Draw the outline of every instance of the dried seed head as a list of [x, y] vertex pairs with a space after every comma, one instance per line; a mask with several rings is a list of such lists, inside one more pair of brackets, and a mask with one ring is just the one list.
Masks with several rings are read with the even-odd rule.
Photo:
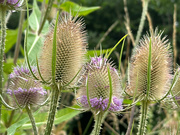
[[150, 38], [151, 40], [151, 80], [149, 93], [148, 100], [157, 100], [162, 98], [165, 93], [169, 90], [171, 74], [172, 70], [172, 65], [171, 61], [172, 57], [171, 55], [171, 51], [169, 48], [169, 44], [165, 37], [161, 38], [163, 32], [157, 33], [157, 29], [154, 34], [154, 35], [149, 36], [149, 35], [144, 36], [144, 39], [141, 40], [139, 44], [136, 48], [131, 60], [129, 74], [129, 82], [127, 92], [130, 95], [134, 95], [135, 93], [135, 97], [146, 98], [147, 94], [147, 87], [148, 89], [147, 82], [148, 61]]
[[[13, 72], [11, 73], [9, 77], [10, 81], [8, 87], [7, 92], [10, 96], [14, 105], [17, 106], [16, 100], [20, 106], [23, 107], [27, 106], [28, 105], [36, 105], [41, 104], [44, 100], [45, 96], [47, 93], [42, 87], [41, 83], [36, 80], [33, 79], [33, 77], [31, 77], [31, 74], [28, 68], [26, 67], [20, 66], [22, 67], [16, 66], [18, 67], [15, 67]], [[32, 67], [32, 70], [35, 74], [37, 71], [38, 70], [34, 67]]]
[[[56, 59], [56, 82], [60, 83], [61, 85], [62, 86], [68, 83], [76, 74], [80, 69], [84, 63], [83, 63], [85, 58], [84, 56], [86, 52], [87, 41], [86, 40], [86, 33], [84, 30], [84, 25], [82, 21], [72, 17], [71, 15], [67, 14], [63, 15], [65, 16], [61, 16], [59, 23], [57, 27], [57, 36], [56, 40], [57, 44]], [[51, 63], [52, 59], [53, 37], [53, 31], [51, 31], [47, 37], [46, 37], [43, 48], [42, 53], [39, 60], [40, 60], [40, 67], [42, 75], [45, 80], [49, 80], [53, 77], [51, 76], [52, 72], [52, 67]], [[74, 81], [70, 84], [74, 84], [75, 80]]]
[[[87, 96], [87, 91], [86, 87], [88, 82], [89, 102], [90, 102], [92, 111], [105, 111], [108, 106], [109, 102], [110, 90], [110, 86], [107, 67], [109, 67], [112, 81], [112, 100], [110, 104], [109, 111], [118, 111], [122, 110], [122, 103], [123, 99], [122, 92], [122, 88], [120, 82], [120, 77], [117, 71], [112, 65], [112, 64], [107, 61], [107, 59], [100, 57], [93, 57], [92, 59], [91, 57], [91, 62], [88, 64], [87, 64], [85, 68], [86, 70], [84, 74], [81, 79], [82, 87], [78, 90], [78, 94], [77, 100], [80, 104], [81, 106], [85, 108], [89, 108], [89, 105]], [[89, 78], [88, 76], [89, 74]]]

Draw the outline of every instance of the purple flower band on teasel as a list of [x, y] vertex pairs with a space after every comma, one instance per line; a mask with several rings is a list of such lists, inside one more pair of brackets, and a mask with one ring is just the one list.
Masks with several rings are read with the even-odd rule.
[[[90, 101], [91, 107], [95, 109], [104, 111], [108, 106], [109, 100], [109, 98], [104, 99], [104, 100], [101, 98], [97, 99], [99, 98], [94, 98], [90, 99]], [[113, 99], [113, 103], [111, 103], [109, 109], [107, 110], [112, 111], [116, 112], [114, 111], [119, 111], [123, 109], [122, 105], [123, 99], [118, 99], [118, 98], [114, 96]], [[89, 108], [88, 99], [87, 101], [87, 96], [83, 95], [83, 96], [78, 99], [79, 100], [80, 98], [80, 104], [81, 102], [82, 106], [87, 108], [88, 106]]]
[[28, 91], [27, 89], [23, 89], [19, 87], [17, 90], [13, 90], [13, 91], [11, 89], [7, 89], [7, 93], [10, 95], [13, 95], [14, 92], [14, 95], [17, 95], [23, 93], [37, 93], [42, 95], [46, 95], [48, 93], [41, 87], [37, 88], [39, 87], [30, 88]]
[[[9, 77], [12, 78], [18, 76], [20, 76], [24, 74], [30, 74], [30, 71], [28, 67], [26, 67], [20, 66], [22, 67], [15, 67], [13, 71], [10, 75]], [[32, 72], [35, 73], [37, 71], [36, 67], [30, 67], [32, 68]]]
[[94, 65], [95, 67], [100, 68], [102, 66], [103, 62], [103, 61], [106, 62], [108, 60], [104, 58], [104, 59], [100, 56], [101, 57], [92, 57], [91, 60], [90, 65]]
[[[9, 5], [11, 5], [15, 7], [20, 7], [21, 5], [22, 0], [6, 0], [6, 4]], [[4, 3], [5, 0], [0, 0], [0, 3]]]

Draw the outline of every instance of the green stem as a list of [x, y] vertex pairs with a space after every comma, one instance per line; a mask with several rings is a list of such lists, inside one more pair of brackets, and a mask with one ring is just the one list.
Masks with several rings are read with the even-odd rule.
[[52, 130], [52, 128], [54, 121], [56, 111], [58, 103], [59, 96], [61, 91], [62, 90], [57, 88], [59, 87], [55, 84], [53, 84], [52, 87], [52, 94], [50, 108], [48, 119], [46, 128], [45, 133], [45, 135], [50, 135]]
[[30, 106], [27, 106], [25, 107], [30, 119], [33, 129], [34, 135], [38, 135], [38, 131], [36, 125], [35, 120], [33, 116], [31, 111]]
[[92, 135], [99, 135], [100, 133], [101, 127], [104, 120], [106, 114], [104, 112], [100, 112], [100, 113], [96, 115], [95, 113], [95, 123], [94, 128], [91, 134]]
[[20, 17], [18, 29], [18, 33], [16, 45], [14, 53], [14, 63], [16, 66], [16, 64], [19, 54], [20, 47], [22, 35], [23, 24], [25, 15], [25, 12], [23, 11], [20, 12]]
[[48, 15], [50, 13], [54, 0], [49, 0], [48, 2], [48, 6], [45, 13], [44, 17], [41, 23], [40, 27], [38, 31], [38, 36], [40, 34], [42, 30]]
[[141, 109], [140, 121], [139, 122], [139, 127], [137, 135], [145, 135], [146, 133], [147, 120], [148, 108], [149, 102], [147, 100], [143, 100], [142, 102]]
[[[5, 45], [6, 33], [6, 8], [5, 8], [2, 6], [0, 6], [1, 25], [1, 29], [0, 34], [1, 32], [0, 39], [0, 95], [2, 95], [3, 83], [3, 63], [4, 49]], [[0, 101], [0, 122], [1, 120], [1, 110], [2, 104]]]
[[148, 8], [148, 4], [150, 0], [144, 0], [143, 9], [140, 22], [137, 34], [135, 42], [135, 45], [137, 45], [141, 36], [142, 31], [144, 26], [144, 23], [145, 21]]

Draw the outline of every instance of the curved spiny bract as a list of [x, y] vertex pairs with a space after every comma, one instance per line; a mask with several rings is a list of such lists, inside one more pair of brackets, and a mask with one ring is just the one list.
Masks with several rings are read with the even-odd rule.
[[[93, 113], [97, 113], [99, 111], [104, 112], [108, 109], [108, 110], [114, 112], [123, 110], [122, 109], [122, 104], [123, 98], [122, 93], [121, 80], [119, 74], [115, 68], [107, 61], [108, 60], [104, 58], [100, 57], [93, 57], [91, 58], [91, 62], [85, 66], [85, 72], [81, 79], [81, 81], [82, 85], [78, 91], [77, 96], [78, 94], [77, 100], [83, 108], [90, 109], [90, 105], [91, 106], [91, 110]], [[108, 73], [108, 66], [110, 71], [112, 83], [112, 100], [110, 101], [110, 105], [107, 109], [109, 103], [110, 91], [110, 85]], [[89, 96], [87, 93], [87, 83], [88, 85], [88, 90]], [[89, 98], [89, 102], [88, 104], [88, 100]]]
[[[142, 100], [146, 98], [150, 101], [153, 100], [158, 100], [160, 99], [166, 94], [170, 87], [170, 82], [172, 70], [172, 64], [171, 59], [172, 61], [172, 55], [169, 44], [168, 39], [167, 41], [165, 37], [162, 38], [162, 32], [157, 33], [157, 29], [154, 34], [154, 35], [149, 36], [149, 35], [144, 36], [144, 37], [140, 42], [138, 46], [136, 47], [133, 55], [131, 59], [130, 67], [129, 72], [129, 77], [130, 82], [128, 82], [127, 93], [132, 96], [134, 95], [138, 98], [140, 96]], [[148, 65], [149, 49], [150, 39], [151, 41], [151, 75], [150, 86], [149, 95], [147, 98], [147, 90], [148, 86], [147, 83]]]
[[[180, 105], [180, 76], [178, 76], [177, 80], [172, 90], [172, 93], [176, 100], [179, 105]], [[177, 70], [179, 73], [180, 69], [180, 68], [178, 68]], [[174, 74], [174, 76], [175, 76], [175, 75]], [[170, 97], [171, 97], [171, 96], [170, 95]], [[178, 107], [179, 107], [179, 106], [178, 105]]]
[[[85, 59], [86, 48], [87, 46], [86, 31], [84, 31], [84, 24], [81, 19], [74, 18], [69, 14], [64, 14], [66, 15], [62, 15], [57, 26], [56, 43], [56, 71], [56, 82], [63, 86], [70, 82], [72, 79], [80, 69], [84, 63]], [[43, 48], [41, 55], [39, 59], [40, 63], [40, 70], [43, 78], [47, 81], [51, 80], [52, 78], [52, 64], [51, 66], [52, 61], [52, 57], [53, 39], [53, 31], [51, 30], [45, 40]], [[76, 78], [70, 85], [70, 87], [74, 85], [76, 81]]]

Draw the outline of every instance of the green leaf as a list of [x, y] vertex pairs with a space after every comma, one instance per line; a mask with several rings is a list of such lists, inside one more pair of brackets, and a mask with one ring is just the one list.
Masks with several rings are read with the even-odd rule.
[[99, 9], [101, 7], [97, 6], [91, 7], [86, 7], [80, 6], [77, 4], [73, 2], [67, 1], [65, 3], [61, 4], [60, 8], [64, 10], [65, 11], [70, 12], [70, 10], [73, 16], [79, 15], [80, 16], [85, 16], [91, 13], [92, 12], [93, 12]]
[[[57, 111], [55, 119], [54, 124], [59, 124], [63, 122], [71, 119], [77, 115], [81, 113], [79, 112], [81, 111], [69, 108], [65, 108], [63, 109], [62, 109], [58, 111]], [[44, 124], [46, 124], [46, 119], [44, 118], [47, 118], [47, 113], [40, 113], [36, 115], [35, 118], [36, 122], [36, 126], [38, 126], [38, 127]], [[28, 124], [25, 124], [21, 127], [24, 129], [28, 129], [32, 128], [31, 123], [26, 123]], [[77, 108], [77, 109], [80, 107], [76, 106], [72, 106], [73, 108]]]
[[43, 44], [43, 38], [42, 37], [32, 33], [29, 33], [27, 39], [28, 37], [27, 46], [28, 54], [30, 62], [36, 59], [36, 54], [38, 57]]
[[18, 33], [18, 29], [14, 30], [10, 30], [10, 29], [6, 31], [7, 33], [5, 45], [5, 53], [7, 53], [13, 46], [16, 42]]
[[104, 54], [110, 51], [112, 48], [108, 48], [110, 49], [98, 50], [88, 50], [86, 54], [86, 58], [89, 59], [89, 57], [94, 57], [95, 55], [99, 56]]
[[[29, 121], [29, 117], [26, 117], [21, 120], [17, 122], [10, 126], [7, 130], [8, 135], [15, 135], [13, 134], [17, 131], [15, 130], [20, 127]], [[32, 114], [34, 115], [39, 114], [37, 113], [41, 110], [40, 109], [38, 110], [34, 113]], [[32, 124], [31, 127], [32, 129]]]
[[[27, 39], [28, 39], [27, 42], [27, 46], [28, 54], [30, 62], [31, 62], [36, 59], [36, 55], [39, 56], [40, 51], [42, 47], [44, 39], [42, 35], [38, 35], [38, 30], [40, 26], [41, 12], [38, 7], [37, 4], [36, 0], [34, 0], [33, 7], [33, 11], [28, 20], [29, 20], [29, 25], [31, 29], [30, 30], [32, 31], [28, 32]], [[47, 21], [46, 22], [42, 30], [42, 34], [46, 35], [49, 29], [49, 25]]]
[[[4, 73], [9, 74], [12, 72], [14, 66], [15, 66], [13, 62], [13, 60], [14, 59], [10, 58], [6, 60], [6, 64], [4, 61], [3, 65], [4, 63], [4, 68], [3, 69]], [[17, 64], [22, 64], [24, 61], [24, 59], [20, 59], [20, 57], [17, 62]]]
[[[37, 4], [36, 0], [34, 0], [33, 5], [33, 10], [32, 8], [33, 11], [29, 18], [29, 24], [31, 29], [37, 33], [39, 29], [40, 25], [40, 23], [41, 15], [42, 15], [40, 10], [39, 9], [39, 8]], [[49, 25], [47, 21], [46, 21], [42, 31], [43, 34], [46, 34], [47, 33], [49, 29]]]

